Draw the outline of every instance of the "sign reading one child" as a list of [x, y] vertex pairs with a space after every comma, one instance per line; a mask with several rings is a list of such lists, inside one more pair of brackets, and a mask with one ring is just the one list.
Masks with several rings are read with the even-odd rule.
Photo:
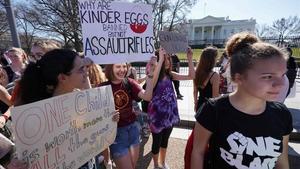
[[172, 32], [163, 31], [159, 31], [158, 34], [160, 42], [160, 44], [168, 53], [173, 54], [180, 52], [186, 52], [186, 51], [188, 47], [188, 43], [186, 35], [178, 33]]
[[16, 150], [19, 158], [27, 162], [30, 169], [74, 169], [78, 168], [112, 144], [115, 138], [116, 134], [117, 123], [112, 121], [112, 117], [115, 111], [115, 109], [111, 86], [104, 86], [87, 90], [75, 92], [63, 95], [16, 107], [12, 109], [12, 114], [13, 126], [15, 137]]
[[81, 21], [82, 29], [84, 52], [85, 56], [90, 57], [95, 63], [102, 64], [117, 63], [149, 60], [155, 50], [154, 45], [153, 31], [152, 14], [152, 8], [150, 5], [130, 3], [107, 0], [78, 0], [79, 12], [79, 16]]

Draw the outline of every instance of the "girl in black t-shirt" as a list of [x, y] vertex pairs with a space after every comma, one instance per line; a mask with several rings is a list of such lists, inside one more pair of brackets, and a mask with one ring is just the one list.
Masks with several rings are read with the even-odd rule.
[[245, 32], [233, 35], [226, 44], [226, 52], [231, 58], [230, 68], [232, 80], [237, 84], [237, 90], [227, 96], [206, 103], [200, 107], [196, 116], [196, 123], [194, 131], [194, 138], [191, 162], [191, 168], [202, 169], [204, 164], [204, 157], [208, 142], [210, 143], [209, 150], [210, 169], [226, 169], [239, 168], [237, 169], [251, 168], [270, 169], [268, 168], [289, 169], [288, 156], [288, 145], [289, 135], [292, 130], [292, 119], [289, 110], [281, 103], [274, 102], [284, 85], [284, 76], [286, 72], [286, 53], [282, 51], [277, 47], [261, 41], [254, 35]]

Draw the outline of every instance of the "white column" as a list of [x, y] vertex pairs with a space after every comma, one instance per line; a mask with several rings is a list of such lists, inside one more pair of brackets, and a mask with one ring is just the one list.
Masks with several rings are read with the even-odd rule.
[[211, 36], [211, 40], [215, 39], [214, 38], [214, 26], [212, 26], [211, 32], [212, 30]]
[[205, 27], [203, 25], [202, 28], [201, 40], [204, 40], [204, 31]]
[[191, 40], [195, 40], [195, 27], [193, 25], [192, 29]]

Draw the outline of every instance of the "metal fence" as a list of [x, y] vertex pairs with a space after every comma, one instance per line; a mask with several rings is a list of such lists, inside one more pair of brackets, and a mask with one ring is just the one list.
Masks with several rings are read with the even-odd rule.
[[[135, 69], [137, 70], [137, 74], [138, 78], [141, 78], [145, 76], [146, 72], [146, 71], [145, 67], [146, 63], [142, 63], [136, 64], [138, 63], [134, 63], [132, 64]], [[187, 65], [187, 63], [185, 64], [181, 62], [180, 73], [184, 74], [188, 74], [188, 68], [187, 66], [183, 66], [183, 65]], [[298, 66], [297, 70], [297, 74], [296, 79], [300, 79], [300, 69]], [[215, 67], [215, 70], [219, 70], [219, 67]]]
[[[273, 37], [261, 37], [261, 39], [265, 42], [271, 43], [281, 47], [290, 47], [292, 48], [294, 53], [293, 55], [300, 58], [300, 36], [291, 36], [283, 38], [280, 38], [272, 36]], [[204, 40], [189, 40], [189, 45], [193, 48], [204, 48], [205, 46], [212, 45], [216, 46], [220, 48], [224, 48], [227, 40], [225, 39], [208, 39]]]

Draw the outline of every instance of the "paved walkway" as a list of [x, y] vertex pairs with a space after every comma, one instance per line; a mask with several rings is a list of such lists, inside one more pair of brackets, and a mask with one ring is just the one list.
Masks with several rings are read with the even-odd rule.
[[[171, 169], [184, 169], [184, 164], [183, 160], [184, 152], [186, 141], [191, 131], [190, 129], [175, 128], [172, 132], [171, 137], [169, 141], [169, 146], [167, 156], [167, 162]], [[180, 116], [182, 120], [184, 120], [192, 125], [193, 121], [195, 121], [194, 117], [193, 98], [193, 94], [192, 81], [186, 81], [182, 82], [181, 81], [180, 90], [184, 96], [183, 100], [178, 100], [178, 104]], [[293, 119], [294, 132], [298, 134], [300, 133], [300, 81], [298, 78], [297, 83], [295, 95], [291, 95], [286, 99], [285, 103], [292, 113]], [[153, 169], [153, 163], [151, 159], [151, 148], [152, 140], [151, 136], [147, 139], [143, 139], [140, 155], [137, 168], [140, 169]], [[291, 169], [300, 169], [300, 143], [290, 142], [289, 145], [289, 156], [291, 167]]]

